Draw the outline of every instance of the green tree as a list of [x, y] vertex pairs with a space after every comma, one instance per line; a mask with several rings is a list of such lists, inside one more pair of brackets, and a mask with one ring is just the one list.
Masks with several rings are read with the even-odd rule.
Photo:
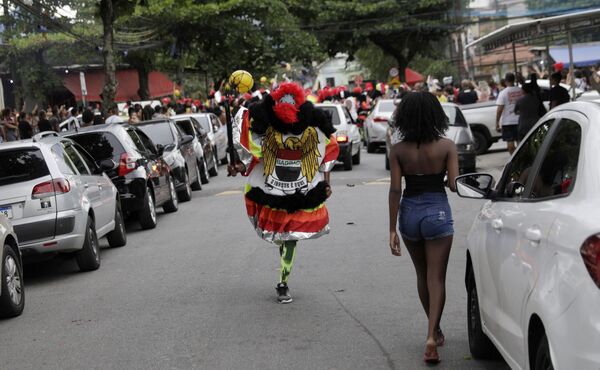
[[318, 38], [326, 52], [332, 56], [339, 52], [346, 52], [352, 56], [361, 48], [370, 42], [395, 59], [401, 74], [400, 78], [404, 80], [404, 70], [418, 53], [431, 47], [432, 43], [446, 36], [452, 28], [447, 16], [447, 10], [451, 7], [453, 2], [448, 0], [376, 0], [367, 2], [359, 0], [332, 0], [323, 2], [318, 0], [287, 0], [290, 10], [303, 21], [304, 28], [312, 31]]

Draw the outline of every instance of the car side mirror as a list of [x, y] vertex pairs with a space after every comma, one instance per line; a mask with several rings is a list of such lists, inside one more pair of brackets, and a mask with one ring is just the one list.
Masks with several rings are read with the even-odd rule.
[[160, 156], [162, 156], [165, 150], [165, 147], [161, 144], [157, 144], [156, 147], [157, 154]]
[[481, 174], [477, 173], [475, 174], [469, 174], [458, 176], [455, 181], [457, 194], [461, 197], [475, 199], [488, 199], [495, 184], [495, 182], [492, 176], [488, 174]]
[[103, 172], [111, 171], [117, 167], [116, 163], [111, 159], [104, 159], [98, 163], [99, 169]]
[[182, 138], [179, 142], [179, 144], [180, 146], [188, 144], [192, 142], [194, 138], [194, 137], [190, 135], [186, 135], [182, 137]]

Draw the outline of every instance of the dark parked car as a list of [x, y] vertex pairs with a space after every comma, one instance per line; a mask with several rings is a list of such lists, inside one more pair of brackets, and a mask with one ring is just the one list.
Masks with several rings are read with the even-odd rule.
[[191, 200], [192, 194], [192, 190], [201, 190], [201, 175], [193, 145], [193, 136], [187, 135], [182, 135], [172, 120], [168, 119], [162, 119], [142, 122], [135, 126], [140, 129], [156, 144], [158, 152], [162, 155], [164, 159], [170, 168], [172, 176], [175, 180], [175, 186], [180, 201], [187, 201]]
[[174, 180], [170, 174], [170, 169], [166, 162], [159, 154], [153, 142], [146, 134], [136, 127], [118, 124], [109, 124], [80, 129], [78, 133], [71, 134], [67, 136], [80, 145], [99, 162], [110, 158], [115, 164], [115, 168], [106, 172], [118, 190], [123, 212], [127, 215], [136, 217], [142, 228], [146, 229], [155, 228], [157, 221], [155, 207], [162, 206], [165, 212], [174, 212], [178, 210], [178, 202]]
[[200, 167], [200, 171], [202, 184], [205, 184], [209, 182], [208, 176], [218, 176], [218, 162], [216, 158], [216, 154], [206, 131], [194, 117], [176, 116], [173, 119], [183, 135], [190, 135], [194, 137], [193, 144], [198, 164]]

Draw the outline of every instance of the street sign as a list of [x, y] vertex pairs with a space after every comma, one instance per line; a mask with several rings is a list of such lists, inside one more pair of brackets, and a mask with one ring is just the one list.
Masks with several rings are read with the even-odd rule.
[[397, 68], [393, 67], [389, 70], [389, 73], [390, 77], [395, 77], [399, 75], [399, 70]]
[[87, 96], [87, 90], [85, 78], [84, 72], [80, 72], [80, 83], [82, 96]]

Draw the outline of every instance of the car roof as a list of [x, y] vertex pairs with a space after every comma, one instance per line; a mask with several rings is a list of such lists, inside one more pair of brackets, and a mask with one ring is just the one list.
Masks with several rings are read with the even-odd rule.
[[143, 121], [137, 124], [136, 126], [141, 126], [155, 124], [163, 123], [167, 123], [172, 122], [172, 119], [168, 118], [160, 118], [162, 119], [149, 120]]
[[33, 136], [33, 138], [8, 142], [0, 143], [0, 150], [11, 149], [26, 148], [37, 147], [39, 148], [46, 145], [51, 146], [65, 139], [65, 138], [58, 135], [58, 133], [51, 131], [47, 131], [45, 132], [39, 133]]
[[92, 126], [82, 127], [76, 130], [65, 132], [60, 134], [63, 136], [70, 136], [82, 133], [95, 132], [103, 132], [110, 131], [114, 129], [123, 128], [125, 129], [132, 126], [127, 124], [117, 123], [113, 123], [109, 124], [95, 125]]

